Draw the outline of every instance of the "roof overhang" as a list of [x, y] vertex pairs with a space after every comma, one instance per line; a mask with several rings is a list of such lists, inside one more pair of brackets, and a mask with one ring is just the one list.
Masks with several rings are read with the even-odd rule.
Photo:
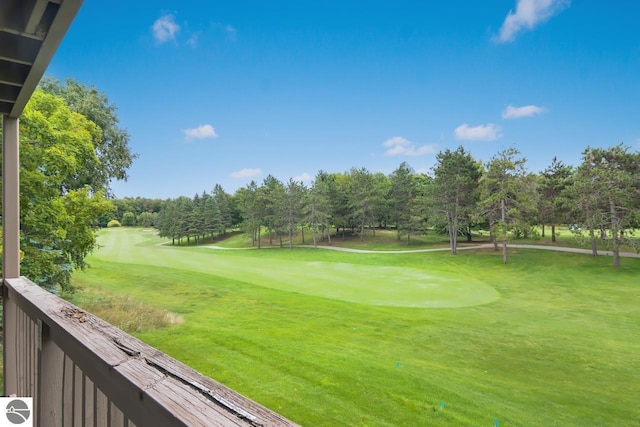
[[13, 117], [19, 117], [43, 75], [53, 56], [84, 0], [0, 0], [0, 113]]

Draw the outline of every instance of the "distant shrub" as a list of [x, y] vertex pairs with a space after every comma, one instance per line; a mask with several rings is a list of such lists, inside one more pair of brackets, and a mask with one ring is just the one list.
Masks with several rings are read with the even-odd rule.
[[108, 228], [117, 227], [121, 227], [121, 223], [118, 220], [114, 219], [112, 220], [110, 220], [107, 225]]
[[136, 216], [131, 212], [126, 212], [123, 214], [122, 221], [122, 225], [126, 227], [136, 226], [137, 225]]

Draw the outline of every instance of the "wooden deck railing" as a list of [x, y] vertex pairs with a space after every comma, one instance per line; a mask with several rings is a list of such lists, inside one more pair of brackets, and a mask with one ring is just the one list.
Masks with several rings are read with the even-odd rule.
[[145, 344], [104, 321], [49, 293], [25, 278], [4, 280], [4, 309], [5, 395], [30, 396], [34, 398], [35, 425], [42, 427], [69, 426], [121, 427], [138, 426], [295, 426], [292, 422]]

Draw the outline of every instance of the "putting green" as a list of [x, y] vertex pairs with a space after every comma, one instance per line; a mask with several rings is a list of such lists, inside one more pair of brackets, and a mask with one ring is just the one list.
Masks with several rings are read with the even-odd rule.
[[281, 282], [273, 283], [269, 287], [351, 302], [382, 306], [423, 307], [437, 308], [442, 307], [462, 307], [489, 303], [499, 298], [499, 293], [492, 287], [480, 281], [470, 278], [455, 277], [448, 273], [436, 271], [432, 272], [414, 268], [387, 266], [376, 266], [329, 262], [301, 262], [293, 268], [298, 272], [293, 275], [286, 274]]
[[94, 256], [114, 262], [153, 265], [212, 274], [212, 276], [224, 277], [258, 286], [362, 304], [381, 306], [435, 308], [452, 308], [486, 304], [498, 299], [500, 295], [494, 288], [475, 278], [442, 271], [430, 271], [417, 268], [377, 265], [366, 265], [325, 261], [295, 261], [278, 258], [276, 249], [270, 257], [252, 257], [250, 251], [241, 257], [236, 250], [232, 257], [220, 250], [204, 251], [200, 248], [185, 247], [155, 246], [149, 238], [150, 233], [122, 229], [108, 231], [101, 236], [99, 242], [102, 247]]

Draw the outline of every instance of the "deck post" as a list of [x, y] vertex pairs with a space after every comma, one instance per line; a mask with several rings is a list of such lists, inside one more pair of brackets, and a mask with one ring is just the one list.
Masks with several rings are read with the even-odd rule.
[[19, 254], [20, 249], [19, 196], [20, 191], [19, 186], [19, 119], [3, 115], [2, 138], [2, 152], [3, 156], [2, 175], [2, 187], [3, 201], [2, 208], [3, 242], [2, 265], [3, 279], [20, 277]]
[[[20, 276], [20, 249], [19, 190], [19, 119], [3, 114], [2, 121], [2, 236], [2, 273], [3, 279], [16, 278]], [[15, 317], [11, 318], [12, 304], [7, 301], [8, 294], [2, 284], [3, 314], [3, 371], [4, 379], [3, 390], [4, 394], [16, 384], [7, 384], [15, 381], [15, 374], [9, 367], [15, 367], [15, 356], [8, 338], [15, 335], [16, 321]]]

